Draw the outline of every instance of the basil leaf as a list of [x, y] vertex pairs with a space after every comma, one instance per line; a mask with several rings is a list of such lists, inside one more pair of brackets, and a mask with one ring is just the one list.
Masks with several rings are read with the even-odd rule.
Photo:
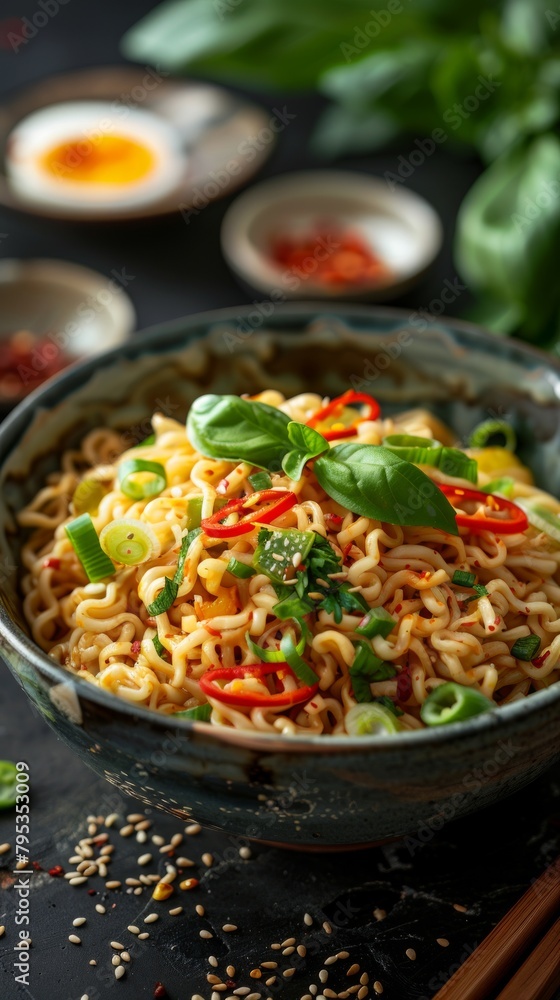
[[276, 471], [281, 468], [282, 459], [291, 446], [288, 430], [290, 418], [281, 411], [265, 404], [246, 400], [234, 395], [213, 395], [207, 394], [193, 401], [187, 421], [187, 432], [190, 442], [204, 456], [235, 462], [245, 462], [256, 467]]
[[399, 458], [382, 446], [359, 444], [345, 444], [334, 447], [315, 461], [314, 472], [322, 488], [336, 501], [355, 513], [386, 522], [403, 525], [433, 527], [446, 531], [454, 535], [458, 534], [454, 508], [432, 480], [412, 464]]
[[294, 448], [285, 455], [281, 465], [287, 476], [294, 481], [298, 481], [302, 477], [304, 467], [307, 461], [319, 455], [328, 450], [330, 446], [328, 442], [320, 433], [304, 424], [293, 421], [288, 425], [288, 436]]

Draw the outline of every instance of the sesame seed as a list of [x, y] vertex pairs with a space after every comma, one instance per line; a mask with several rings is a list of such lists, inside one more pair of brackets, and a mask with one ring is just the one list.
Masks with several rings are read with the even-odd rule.
[[152, 855], [148, 853], [142, 855], [137, 859], [137, 863], [141, 866], [148, 865], [152, 860]]
[[206, 867], [212, 867], [214, 860], [213, 855], [207, 852], [202, 855], [201, 859], [203, 863]]
[[265, 985], [267, 986], [271, 986], [272, 985], [277, 981], [277, 977], [274, 975], [265, 981]]
[[208, 963], [213, 967], [216, 968], [218, 965], [218, 959], [214, 956], [210, 955], [208, 959]]
[[288, 968], [282, 973], [283, 977], [287, 979], [292, 977], [295, 973], [296, 969], [294, 968]]
[[437, 943], [442, 947], [445, 948], [449, 946], [450, 941], [446, 938], [441, 937], [436, 939]]
[[165, 841], [163, 837], [159, 835], [152, 835], [152, 841], [155, 845], [159, 847], [165, 843]]
[[90, 867], [90, 862], [87, 860], [82, 860], [77, 866], [77, 870], [81, 875], [84, 871], [84, 870]]
[[234, 966], [230, 965], [229, 964], [226, 968], [226, 973], [228, 977], [232, 978], [236, 975], [236, 970]]
[[140, 929], [135, 925], [129, 925], [127, 929], [131, 933], [135, 935], [137, 935], [140, 933]]
[[128, 886], [134, 886], [132, 887], [140, 886], [142, 883], [137, 879], [133, 877], [129, 877], [125, 879], [125, 884]]
[[358, 1000], [363, 1000], [367, 996], [369, 991], [367, 986], [363, 985], [360, 989], [357, 994]]
[[136, 841], [139, 843], [143, 844], [147, 842], [147, 833], [143, 830], [140, 831], [136, 833]]
[[87, 882], [87, 878], [83, 876], [77, 876], [69, 878], [69, 885], [76, 886], [83, 884]]
[[195, 865], [195, 862], [188, 858], [182, 856], [177, 859], [177, 865], [179, 868], [192, 867]]
[[201, 917], [205, 916], [205, 908], [201, 904], [197, 904], [195, 908], [196, 913]]
[[467, 907], [461, 904], [453, 904], [453, 908], [457, 911], [462, 913], [467, 912]]
[[100, 854], [105, 857], [113, 854], [114, 850], [115, 850], [114, 845], [110, 844], [106, 844], [101, 847]]
[[177, 847], [178, 845], [182, 843], [183, 839], [183, 835], [180, 833], [176, 833], [171, 837], [171, 841], [170, 842], [173, 848]]
[[346, 975], [349, 976], [355, 975], [360, 971], [360, 967], [358, 963], [353, 963], [349, 968], [347, 971]]
[[149, 932], [143, 932], [138, 935], [139, 940], [145, 940], [149, 938], [150, 936]]
[[239, 848], [239, 854], [242, 859], [247, 860], [251, 858], [252, 857], [252, 853], [249, 847], [243, 847]]
[[125, 975], [125, 970], [124, 966], [121, 965], [116, 968], [114, 974], [116, 979], [119, 980]]
[[131, 823], [122, 827], [119, 831], [121, 837], [126, 837], [131, 836], [134, 832], [134, 827]]
[[95, 966], [97, 965], [97, 961], [94, 959], [93, 959], [89, 961], [89, 965], [91, 966]]
[[182, 906], [178, 906], [169, 910], [169, 915], [173, 916], [177, 916], [183, 912], [183, 908]]
[[135, 824], [136, 831], [143, 832], [149, 829], [152, 824], [150, 820], [144, 819], [143, 820]]
[[275, 969], [278, 967], [278, 963], [277, 963], [273, 961], [266, 961], [268, 962], [263, 962], [261, 963], [261, 967], [267, 969]]
[[412, 961], [416, 960], [416, 951], [412, 948], [408, 948], [405, 953], [408, 958]]
[[309, 913], [305, 913], [303, 918], [304, 922], [307, 926], [311, 926], [313, 923], [313, 919]]
[[98, 866], [98, 872], [101, 877], [105, 879], [108, 874], [108, 869], [105, 863], [100, 862]]
[[164, 843], [159, 849], [161, 854], [167, 853], [168, 854], [173, 850], [172, 845], [169, 843]]
[[364, 972], [360, 978], [360, 983], [361, 985], [365, 985], [369, 983], [369, 976], [367, 972]]
[[248, 994], [246, 1000], [261, 1000], [261, 994], [254, 992]]
[[374, 916], [377, 921], [381, 921], [386, 918], [387, 914], [385, 910], [380, 908], [376, 908], [372, 911]]
[[112, 813], [105, 819], [105, 823], [104, 825], [108, 828], [112, 827], [118, 818], [118, 814], [116, 813]]
[[87, 877], [96, 874], [98, 870], [98, 868], [97, 864], [91, 864], [93, 865], [89, 865], [84, 871], [83, 874]]
[[322, 926], [326, 933], [330, 935], [332, 932], [332, 928], [329, 922], [325, 921]]
[[69, 935], [68, 940], [72, 943], [76, 945], [81, 945], [81, 940], [77, 935], [73, 934]]
[[222, 926], [222, 930], [227, 933], [235, 932], [238, 928], [237, 925], [228, 923]]
[[97, 832], [97, 825], [94, 823], [90, 823], [88, 827], [88, 833], [90, 836], [94, 836]]
[[322, 984], [326, 983], [328, 979], [328, 972], [326, 969], [322, 969], [319, 973], [319, 979]]
[[282, 955], [284, 956], [288, 956], [294, 953], [295, 949], [292, 945], [282, 950]]
[[300, 957], [305, 957], [307, 953], [307, 948], [303, 945], [298, 945], [297, 948], [297, 952]]
[[190, 836], [198, 835], [201, 831], [201, 827], [198, 823], [194, 823], [189, 825], [185, 829], [185, 833]]
[[323, 964], [326, 966], [329, 966], [333, 964], [338, 960], [338, 956], [336, 955], [332, 955], [325, 959]]
[[112, 948], [117, 951], [121, 951], [124, 950], [124, 945], [119, 942], [115, 941], [111, 941], [110, 944], [111, 948]]
[[384, 992], [383, 984], [378, 980], [374, 982], [373, 987], [376, 993], [380, 995]]
[[296, 941], [295, 937], [290, 937], [282, 942], [281, 947], [283, 948], [288, 946], [295, 945]]
[[315, 997], [318, 991], [318, 987], [313, 984], [309, 986], [309, 992]]
[[127, 823], [137, 824], [136, 823], [142, 822], [145, 818], [144, 814], [134, 813], [126, 816]]
[[337, 998], [337, 993], [333, 990], [329, 988], [325, 988], [323, 992], [323, 995], [328, 998]]
[[339, 959], [344, 960], [342, 959], [347, 959], [349, 956], [349, 952], [345, 951], [341, 951], [335, 956]]
[[82, 995], [81, 1000], [89, 1000], [89, 996], [87, 994], [83, 994], [85, 995]]
[[108, 889], [117, 889], [121, 887], [121, 882], [117, 880], [113, 880], [105, 882], [105, 887]]
[[122, 951], [120, 954], [121, 959], [125, 962], [129, 963], [131, 961], [131, 957], [128, 951]]
[[11, 847], [9, 843], [3, 843], [0, 847], [0, 855], [3, 855], [7, 853], [11, 850]]
[[249, 987], [240, 987], [236, 989], [232, 992], [237, 996], [245, 996], [251, 992]]
[[149, 913], [144, 919], [144, 923], [148, 923], [147, 924], [156, 922], [159, 918], [159, 915], [156, 913]]
[[280, 943], [274, 943], [270, 946], [272, 950], [280, 950], [282, 946], [281, 945]]
[[73, 925], [74, 927], [78, 927], [83, 925], [87, 922], [85, 917], [78, 917], [73, 920]]
[[119, 966], [121, 964], [121, 960], [120, 955], [114, 955], [111, 960], [112, 965], [115, 967], [115, 966]]
[[210, 931], [206, 930], [202, 930], [199, 932], [199, 936], [203, 939], [212, 939], [213, 935]]
[[191, 1000], [204, 1000], [204, 998], [199, 994], [193, 994], [191, 998]]
[[0, 939], [5, 933], [5, 927], [4, 925], [0, 925]]
[[72, 855], [68, 860], [70, 864], [78, 865], [78, 864], [82, 862], [83, 859], [82, 859], [81, 855]]
[[221, 984], [222, 980], [218, 976], [209, 973], [206, 977], [209, 984]]
[[[143, 891], [144, 890], [140, 887], [133, 889], [132, 891], [134, 895], [141, 895]], [[130, 892], [132, 890], [126, 890]]]

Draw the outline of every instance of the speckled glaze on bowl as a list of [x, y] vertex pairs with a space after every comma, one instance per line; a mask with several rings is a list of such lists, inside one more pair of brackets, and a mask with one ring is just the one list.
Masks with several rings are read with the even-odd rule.
[[383, 739], [338, 737], [291, 738], [250, 734], [200, 723], [178, 722], [118, 700], [59, 668], [32, 643], [23, 619], [17, 585], [19, 536], [13, 517], [57, 465], [57, 455], [97, 424], [136, 429], [139, 441], [148, 431], [150, 414], [157, 407], [180, 419], [200, 392], [254, 392], [271, 385], [291, 394], [305, 388], [336, 395], [351, 385], [376, 394], [388, 414], [406, 406], [427, 405], [463, 435], [488, 414], [507, 414], [517, 427], [522, 447], [541, 485], [560, 494], [560, 364], [534, 351], [460, 323], [433, 320], [424, 330], [414, 329], [407, 314], [385, 309], [312, 305], [276, 306], [267, 320], [255, 306], [204, 314], [153, 329], [117, 349], [70, 370], [25, 400], [0, 428], [1, 505], [0, 514], [0, 648], [12, 671], [46, 720], [91, 767], [117, 787], [148, 803], [241, 837], [316, 849], [357, 846], [403, 835], [427, 839], [447, 821], [490, 803], [528, 783], [560, 756], [560, 684], [499, 710], [454, 726]]

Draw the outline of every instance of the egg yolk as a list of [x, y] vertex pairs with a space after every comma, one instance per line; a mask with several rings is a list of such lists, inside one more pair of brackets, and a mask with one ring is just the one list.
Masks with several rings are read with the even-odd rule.
[[155, 163], [154, 155], [148, 148], [131, 139], [116, 135], [104, 134], [93, 140], [81, 139], [60, 144], [47, 152], [42, 159], [42, 165], [46, 171], [61, 180], [89, 184], [128, 184], [140, 180], [150, 173]]

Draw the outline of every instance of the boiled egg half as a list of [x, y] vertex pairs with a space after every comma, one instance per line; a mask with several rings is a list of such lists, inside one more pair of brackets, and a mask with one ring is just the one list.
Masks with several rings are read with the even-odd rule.
[[187, 170], [187, 159], [180, 146], [179, 138], [172, 126], [148, 110], [130, 108], [117, 102], [82, 102], [59, 103], [39, 110], [20, 121], [7, 140], [6, 169], [10, 185], [18, 197], [41, 208], [84, 214], [116, 214], [149, 207], [178, 195]]

